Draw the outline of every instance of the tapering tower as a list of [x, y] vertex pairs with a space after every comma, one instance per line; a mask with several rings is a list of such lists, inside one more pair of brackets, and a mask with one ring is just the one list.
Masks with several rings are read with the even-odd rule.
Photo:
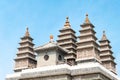
[[33, 40], [30, 36], [28, 29], [27, 27], [27, 29], [24, 37], [21, 38], [21, 42], [20, 43], [19, 42], [20, 46], [18, 49], [17, 57], [15, 59], [15, 66], [14, 71], [16, 72], [20, 72], [22, 70], [31, 68], [35, 68], [36, 66], [36, 58], [35, 60], [36, 55], [35, 55], [33, 47], [34, 45], [32, 42]]
[[80, 36], [77, 38], [81, 39], [77, 42], [77, 59], [76, 60], [79, 65], [79, 63], [88, 62], [96, 62], [96, 61], [100, 62], [99, 52], [98, 47], [99, 47], [96, 41], [97, 39], [95, 35], [96, 32], [95, 32], [93, 28], [94, 28], [94, 25], [89, 21], [88, 14], [86, 14], [86, 18], [85, 21], [81, 26], [81, 30], [78, 32], [80, 32]]
[[116, 73], [116, 62], [115, 64], [114, 60], [115, 59], [112, 54], [114, 53], [111, 51], [110, 41], [107, 39], [105, 32], [106, 31], [103, 31], [103, 35], [101, 40], [99, 41], [100, 43], [100, 59], [103, 65], [104, 66], [108, 69], [114, 73]]
[[72, 29], [68, 19], [68, 18], [67, 16], [66, 21], [63, 28], [60, 30], [59, 29], [60, 33], [58, 36], [58, 40], [57, 41], [58, 45], [59, 45], [63, 48], [69, 51], [67, 52], [69, 53], [65, 56], [65, 60], [66, 59], [68, 64], [71, 65], [75, 65], [76, 53], [76, 47], [77, 47], [76, 43], [76, 39], [77, 37], [75, 35], [76, 32]]

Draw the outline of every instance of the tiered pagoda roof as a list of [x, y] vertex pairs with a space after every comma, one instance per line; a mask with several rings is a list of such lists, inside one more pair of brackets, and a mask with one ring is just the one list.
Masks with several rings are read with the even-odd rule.
[[69, 19], [67, 16], [66, 21], [63, 28], [60, 30], [59, 29], [60, 33], [58, 36], [58, 40], [57, 41], [58, 45], [59, 45], [63, 48], [67, 50], [68, 50], [68, 55], [64, 58], [66, 59], [68, 64], [73, 65], [75, 65], [76, 51], [76, 46], [77, 48], [76, 41], [77, 37], [75, 35], [76, 32], [72, 29], [70, 23], [68, 19]]
[[76, 60], [78, 63], [85, 62], [97, 61], [100, 62], [99, 59], [100, 59], [99, 56], [99, 52], [98, 48], [99, 46], [96, 41], [97, 39], [95, 35], [96, 32], [95, 32], [93, 28], [94, 28], [94, 26], [90, 21], [88, 17], [88, 14], [86, 14], [85, 22], [81, 25], [81, 30], [78, 32], [80, 32], [80, 36], [78, 36], [79, 40], [77, 43], [77, 60]]
[[14, 71], [17, 72], [18, 72], [25, 69], [31, 68], [35, 68], [36, 66], [36, 58], [35, 60], [36, 56], [37, 55], [35, 55], [33, 47], [34, 45], [32, 42], [33, 39], [31, 38], [27, 27], [26, 31], [25, 36], [21, 38], [21, 42], [20, 43], [19, 42], [20, 46], [18, 49], [17, 57], [15, 59], [15, 66]]
[[103, 31], [103, 35], [101, 40], [99, 41], [100, 43], [100, 59], [103, 65], [104, 66], [111, 71], [115, 73], [116, 73], [116, 63], [114, 61], [115, 57], [114, 59], [113, 53], [111, 49], [110, 41], [108, 40], [106, 36], [105, 31]]

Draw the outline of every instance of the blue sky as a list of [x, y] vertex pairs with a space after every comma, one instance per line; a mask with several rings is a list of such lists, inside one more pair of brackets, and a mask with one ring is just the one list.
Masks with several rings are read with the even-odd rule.
[[119, 24], [120, 22], [120, 1], [118, 0], [0, 0], [0, 49], [0, 80], [6, 80], [4, 79], [6, 75], [6, 74], [13, 73], [14, 61], [13, 59], [16, 57], [17, 49], [19, 46], [20, 38], [24, 35], [26, 27], [26, 24], [29, 28], [31, 36], [34, 38], [35, 47], [43, 44], [49, 41], [49, 35], [53, 34], [54, 36], [54, 40], [57, 40], [57, 36], [59, 33], [58, 29], [59, 30], [63, 27], [65, 20], [66, 16], [69, 16], [69, 20], [73, 29], [76, 31], [76, 35], [79, 36], [80, 24], [84, 23], [85, 15], [88, 12], [90, 21], [95, 25], [95, 29], [97, 38], [100, 40], [102, 35], [102, 31], [105, 30], [108, 38], [111, 41], [112, 49], [116, 58], [115, 60], [117, 64], [117, 70], [119, 77], [120, 75], [120, 54], [120, 46], [119, 48], [120, 42], [120, 36], [119, 38], [120, 30]]

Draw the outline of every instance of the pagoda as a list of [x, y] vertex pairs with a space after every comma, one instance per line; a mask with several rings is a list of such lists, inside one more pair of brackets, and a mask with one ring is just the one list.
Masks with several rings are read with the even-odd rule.
[[116, 73], [116, 63], [114, 61], [115, 58], [114, 58], [112, 54], [113, 54], [112, 50], [111, 49], [110, 41], [108, 40], [106, 36], [105, 31], [103, 31], [103, 35], [101, 40], [99, 41], [100, 43], [100, 59], [102, 63], [103, 66], [106, 67], [106, 68], [114, 73]]
[[35, 55], [33, 47], [35, 45], [31, 42], [34, 40], [30, 37], [30, 35], [27, 27], [26, 31], [25, 36], [24, 35], [21, 39], [21, 40], [20, 44], [19, 42], [20, 46], [18, 49], [18, 53], [16, 55], [18, 56], [14, 59], [15, 61], [15, 66], [14, 71], [16, 72], [20, 72], [22, 70], [31, 68], [35, 68], [36, 66], [36, 58], [35, 60], [36, 55]]
[[77, 37], [75, 35], [76, 32], [72, 29], [70, 23], [68, 19], [70, 18], [66, 17], [66, 21], [63, 28], [60, 30], [59, 29], [60, 33], [58, 36], [58, 40], [57, 41], [58, 45], [62, 47], [64, 49], [68, 50], [68, 54], [65, 56], [65, 60], [66, 59], [68, 64], [71, 65], [75, 65], [76, 53], [76, 46], [77, 48], [76, 41]]
[[79, 37], [78, 36], [79, 40], [77, 43], [77, 59], [76, 60], [79, 65], [79, 63], [90, 62], [97, 62], [95, 61], [100, 62], [99, 52], [98, 48], [99, 46], [96, 41], [97, 39], [95, 35], [96, 32], [95, 32], [93, 28], [94, 28], [94, 26], [90, 21], [88, 17], [88, 14], [86, 14], [86, 18], [85, 21], [81, 26], [81, 30], [78, 32], [80, 32], [80, 36]]

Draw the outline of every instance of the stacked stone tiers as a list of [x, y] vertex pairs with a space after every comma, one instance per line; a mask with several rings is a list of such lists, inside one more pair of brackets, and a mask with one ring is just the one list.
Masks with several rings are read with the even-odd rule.
[[79, 37], [78, 36], [79, 40], [77, 43], [77, 61], [76, 59], [77, 63], [85, 62], [94, 61], [100, 62], [99, 52], [100, 54], [100, 52], [98, 48], [99, 48], [99, 46], [96, 41], [97, 39], [95, 35], [96, 32], [95, 32], [93, 28], [94, 28], [93, 24], [89, 22], [86, 22], [81, 25], [81, 30], [78, 32], [80, 32], [80, 36]]
[[116, 66], [115, 68], [116, 64], [114, 61], [115, 57], [114, 59], [113, 53], [111, 49], [112, 48], [110, 44], [110, 42], [107, 38], [105, 34], [105, 32], [103, 32], [103, 34], [102, 39], [98, 42], [100, 42], [100, 50], [101, 54], [100, 52], [100, 58], [103, 65], [104, 66], [109, 70], [116, 74]]
[[58, 36], [58, 40], [57, 41], [58, 45], [59, 45], [63, 48], [69, 51], [67, 52], [69, 53], [65, 56], [65, 60], [66, 59], [68, 64], [73, 65], [75, 65], [76, 53], [76, 46], [77, 48], [76, 41], [77, 37], [75, 35], [76, 32], [72, 29], [68, 20], [68, 18], [66, 18], [66, 21], [64, 26], [60, 31], [59, 29], [60, 33]]
[[[32, 43], [33, 39], [28, 35], [26, 34], [25, 36], [21, 38], [21, 42], [20, 43], [19, 42], [20, 46], [18, 49], [18, 53], [16, 55], [18, 56], [14, 59], [15, 61], [15, 66], [14, 71], [16, 72], [20, 72], [22, 70], [30, 68], [35, 68], [36, 66], [36, 58], [35, 60], [36, 56], [34, 53], [34, 49], [33, 48], [34, 44]], [[28, 33], [28, 32], [29, 31], [25, 32]]]

